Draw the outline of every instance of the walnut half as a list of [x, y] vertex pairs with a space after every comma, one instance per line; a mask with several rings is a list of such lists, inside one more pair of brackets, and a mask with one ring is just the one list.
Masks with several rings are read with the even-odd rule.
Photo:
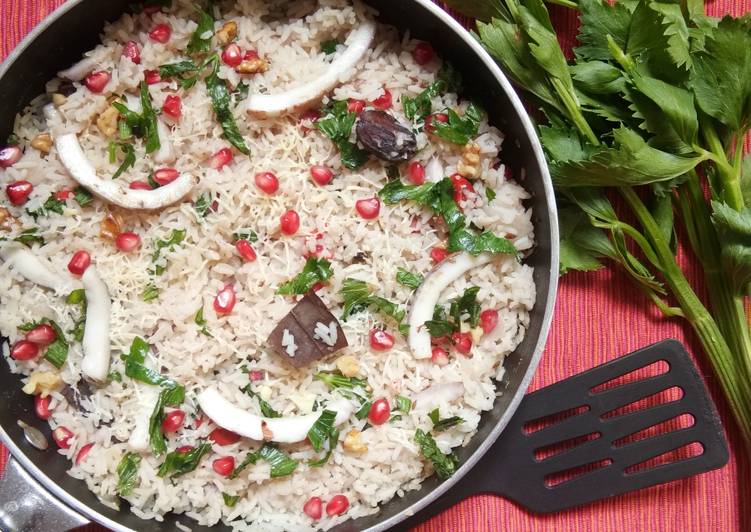
[[245, 60], [240, 63], [236, 68], [236, 72], [243, 74], [252, 74], [263, 73], [267, 71], [269, 66], [267, 59], [258, 58], [254, 58], [256, 59]]
[[366, 452], [368, 450], [368, 446], [362, 442], [361, 437], [361, 433], [358, 429], [353, 429], [348, 432], [343, 441], [342, 445], [345, 451], [358, 454]]
[[237, 25], [235, 21], [230, 21], [225, 23], [221, 29], [217, 31], [216, 36], [219, 42], [224, 45], [228, 44], [234, 40], [237, 36]]
[[474, 142], [470, 142], [465, 146], [462, 154], [462, 158], [457, 165], [457, 170], [459, 174], [466, 178], [473, 178], [478, 177], [480, 170], [480, 146]]

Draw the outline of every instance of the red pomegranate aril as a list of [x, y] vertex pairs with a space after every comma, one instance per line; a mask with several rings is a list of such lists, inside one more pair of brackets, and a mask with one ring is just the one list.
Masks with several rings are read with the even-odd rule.
[[243, 60], [243, 53], [240, 47], [236, 43], [232, 43], [225, 46], [222, 52], [221, 57], [223, 63], [233, 68], [239, 65]]
[[312, 497], [303, 505], [303, 512], [309, 517], [315, 520], [321, 519], [322, 515], [322, 502], [321, 498], [317, 497]]
[[28, 199], [34, 187], [30, 182], [24, 180], [12, 182], [6, 186], [6, 193], [11, 204], [15, 206], [23, 205]]
[[433, 49], [429, 43], [423, 42], [419, 42], [412, 51], [412, 55], [416, 63], [420, 65], [424, 65], [431, 61], [435, 54]]
[[391, 349], [394, 344], [394, 337], [389, 333], [381, 329], [372, 329], [369, 334], [370, 346], [377, 351], [385, 351]]
[[388, 400], [385, 398], [380, 398], [373, 402], [368, 414], [368, 420], [373, 425], [381, 425], [387, 422], [390, 417], [390, 406]]
[[58, 447], [64, 449], [68, 449], [71, 445], [70, 441], [74, 436], [72, 432], [67, 428], [63, 426], [59, 426], [52, 431], [52, 436]]
[[193, 450], [195, 448], [191, 445], [186, 445], [176, 448], [176, 450], [177, 452], [182, 453], [187, 453]]
[[494, 309], [486, 309], [481, 312], [479, 317], [480, 319], [480, 324], [483, 330], [484, 334], [488, 334], [493, 331], [496, 327], [498, 323], [499, 319], [498, 311]]
[[374, 107], [380, 110], [387, 110], [391, 108], [393, 103], [392, 94], [388, 89], [384, 89], [383, 94], [371, 102]]
[[376, 197], [364, 199], [356, 201], [355, 207], [359, 215], [364, 219], [368, 220], [377, 218], [379, 214], [381, 205], [380, 200]]
[[320, 118], [320, 114], [317, 110], [309, 109], [302, 113], [299, 120], [301, 127], [302, 131], [307, 131], [311, 128], [308, 127], [308, 121], [312, 125]]
[[6, 146], [0, 149], [0, 168], [7, 168], [15, 164], [21, 157], [23, 153], [20, 147], [13, 145], [15, 146]]
[[152, 187], [146, 182], [138, 180], [137, 180], [135, 181], [134, 181], [129, 184], [129, 188], [133, 190], [152, 190]]
[[474, 191], [473, 185], [465, 178], [456, 172], [449, 177], [453, 185], [454, 190], [453, 199], [457, 204], [461, 201], [466, 199], [465, 195], [465, 191], [475, 192]]
[[299, 230], [300, 224], [300, 219], [298, 213], [294, 210], [287, 210], [280, 218], [280, 228], [282, 232], [287, 235], [293, 235]]
[[182, 102], [180, 97], [176, 95], [170, 95], [166, 97], [166, 98], [162, 108], [163, 113], [175, 120], [179, 120], [182, 115]]
[[410, 181], [415, 185], [420, 185], [424, 184], [425, 180], [425, 169], [423, 165], [416, 161], [414, 161], [409, 164], [408, 171]]
[[431, 354], [431, 362], [439, 366], [444, 366], [449, 363], [448, 352], [444, 349], [440, 347], [433, 347]]
[[336, 495], [327, 503], [326, 508], [326, 512], [328, 516], [332, 516], [339, 515], [345, 513], [349, 506], [349, 501], [347, 497], [343, 495]]
[[43, 345], [48, 345], [55, 341], [57, 334], [53, 327], [48, 324], [41, 324], [28, 331], [25, 335], [25, 339], [36, 344]]
[[236, 249], [245, 262], [252, 262], [256, 260], [257, 256], [255, 251], [249, 241], [244, 239], [239, 239], [235, 244]]
[[249, 373], [249, 379], [254, 382], [258, 381], [263, 380], [264, 376], [264, 375], [263, 371], [255, 370], [251, 370]]
[[42, 397], [41, 395], [36, 395], [34, 400], [35, 406], [35, 413], [39, 419], [46, 420], [50, 417], [52, 412], [50, 408], [51, 396]]
[[103, 71], [98, 71], [90, 74], [85, 78], [85, 85], [91, 92], [96, 93], [101, 93], [104, 89], [108, 83], [110, 79], [110, 73]]
[[123, 45], [122, 56], [128, 58], [135, 64], [140, 64], [141, 62], [140, 50], [138, 44], [134, 41], [128, 41]]
[[232, 285], [226, 285], [223, 289], [219, 291], [214, 300], [213, 307], [218, 314], [228, 314], [232, 312], [236, 302], [236, 294]]
[[172, 168], [160, 168], [155, 171], [153, 175], [153, 179], [161, 186], [167, 185], [179, 177], [180, 173], [176, 169]]
[[164, 44], [170, 40], [172, 30], [170, 25], [162, 23], [155, 26], [149, 34], [149, 36], [153, 41], [158, 42]]
[[472, 346], [472, 338], [470, 333], [466, 332], [454, 332], [451, 336], [451, 340], [453, 344], [455, 349], [461, 354], [466, 355], [470, 353]]
[[445, 248], [438, 246], [434, 246], [430, 251], [430, 256], [434, 263], [438, 264], [443, 261], [448, 257], [449, 253]]
[[208, 438], [218, 445], [223, 446], [230, 445], [235, 443], [239, 441], [241, 437], [237, 434], [224, 428], [218, 427], [211, 432], [208, 436]]
[[115, 244], [118, 250], [123, 251], [121, 252], [129, 253], [139, 248], [141, 244], [141, 239], [139, 235], [133, 232], [123, 232], [118, 235], [115, 240]]
[[254, 179], [257, 187], [263, 192], [270, 195], [274, 194], [279, 188], [279, 181], [277, 177], [274, 173], [270, 172], [261, 172], [256, 174]]
[[444, 113], [436, 113], [428, 116], [425, 121], [425, 128], [426, 132], [431, 133], [435, 131], [435, 127], [432, 122], [448, 123], [448, 115]]
[[213, 460], [212, 467], [216, 473], [222, 476], [227, 476], [233, 471], [235, 463], [235, 458], [230, 456], [220, 458]]
[[91, 259], [90, 255], [87, 251], [83, 250], [76, 251], [68, 264], [68, 269], [72, 274], [80, 276], [84, 273], [91, 263]]
[[144, 73], [144, 80], [148, 85], [152, 85], [161, 82], [162, 80], [160, 73], [156, 70], [145, 70]]
[[247, 61], [251, 61], [259, 58], [259, 53], [255, 50], [249, 50], [244, 53], [242, 60]]
[[82, 447], [78, 452], [75, 459], [75, 465], [79, 465], [85, 460], [91, 449], [94, 445], [94, 443], [88, 443]]
[[71, 197], [72, 193], [72, 191], [63, 189], [55, 193], [55, 198], [60, 201], [65, 201]]
[[214, 154], [211, 158], [210, 165], [213, 169], [217, 170], [221, 170], [225, 166], [233, 161], [233, 153], [230, 148], [222, 148]]
[[10, 354], [11, 357], [16, 360], [23, 361], [34, 359], [39, 355], [39, 346], [36, 344], [27, 340], [20, 340], [11, 347]]
[[332, 171], [327, 167], [323, 165], [314, 165], [310, 167], [310, 174], [313, 181], [317, 184], [321, 186], [328, 184], [332, 180], [334, 175]]
[[185, 417], [185, 413], [181, 410], [177, 409], [178, 410], [173, 410], [165, 415], [164, 419], [162, 422], [162, 432], [167, 433], [175, 432], [180, 429], [183, 425]]
[[349, 113], [354, 113], [358, 114], [362, 112], [365, 107], [365, 103], [363, 100], [355, 99], [349, 99], [348, 102], [347, 109]]

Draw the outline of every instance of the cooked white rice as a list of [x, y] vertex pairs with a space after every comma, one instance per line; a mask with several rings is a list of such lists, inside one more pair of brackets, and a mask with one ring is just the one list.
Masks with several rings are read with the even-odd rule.
[[[303, 131], [296, 116], [259, 120], [238, 116], [238, 123], [252, 153], [217, 171], [207, 165], [212, 154], [228, 146], [215, 119], [204, 85], [200, 82], [192, 90], [182, 91], [183, 117], [171, 130], [178, 158], [172, 166], [201, 178], [190, 199], [209, 194], [217, 203], [217, 211], [199, 219], [190, 200], [155, 212], [119, 211], [125, 229], [142, 235], [141, 250], [125, 255], [98, 234], [109, 207], [99, 199], [85, 208], [69, 200], [63, 215], [42, 216], [36, 222], [24, 211], [39, 208], [53, 191], [76, 187], [53, 151], [46, 156], [28, 146], [32, 138], [50, 128], [40, 113], [49, 96], [40, 97], [17, 118], [14, 131], [27, 149], [18, 164], [0, 171], [1, 186], [25, 178], [36, 188], [23, 208], [6, 205], [25, 227], [38, 227], [47, 245], [32, 247], [66, 277], [69, 257], [78, 249], [88, 250], [112, 297], [111, 333], [112, 369], [124, 373], [120, 356], [138, 335], [154, 346], [154, 366], [186, 387], [186, 428], [168, 438], [168, 449], [194, 444], [216, 427], [208, 421], [195, 429], [196, 394], [212, 383], [237, 405], [258, 414], [258, 402], [239, 390], [248, 383], [248, 370], [264, 371], [264, 378], [254, 389], [283, 415], [309, 413], [314, 402], [339, 397], [312, 376], [319, 371], [334, 371], [339, 355], [353, 354], [376, 397], [412, 396], [434, 384], [460, 381], [466, 389], [459, 401], [440, 405], [441, 417], [461, 416], [466, 422], [434, 436], [443, 451], [466, 444], [474, 434], [482, 411], [492, 409], [504, 358], [523, 338], [535, 296], [532, 268], [506, 255], [458, 280], [441, 296], [444, 302], [476, 284], [482, 307], [499, 311], [499, 326], [476, 342], [470, 359], [452, 352], [447, 366], [416, 360], [392, 324], [372, 312], [360, 312], [341, 324], [350, 347], [299, 372], [266, 348], [268, 334], [295, 303], [291, 298], [274, 294], [278, 286], [301, 271], [307, 254], [320, 245], [333, 264], [334, 277], [318, 294], [338, 318], [341, 314], [340, 283], [349, 276], [366, 281], [379, 295], [408, 308], [412, 292], [394, 281], [398, 266], [423, 275], [433, 269], [429, 249], [442, 243], [429, 223], [432, 213], [410, 202], [383, 207], [377, 220], [363, 220], [354, 209], [356, 200], [374, 196], [386, 182], [385, 165], [374, 158], [358, 171], [344, 169], [330, 140], [317, 131]], [[213, 472], [213, 459], [233, 455], [238, 462], [259, 443], [244, 439], [227, 447], [214, 445], [197, 470], [171, 481], [155, 474], [163, 459], [144, 452], [139, 472], [140, 484], [127, 499], [138, 516], [161, 520], [166, 512], [184, 513], [205, 526], [222, 521], [241, 529], [301, 530], [313, 527], [328, 528], [344, 520], [378, 512], [378, 504], [417, 488], [431, 471], [414, 440], [415, 428], [430, 429], [431, 423], [423, 410], [361, 432], [368, 452], [354, 455], [339, 445], [327, 465], [313, 469], [304, 462], [319, 455], [304, 443], [281, 447], [301, 463], [291, 476], [270, 480], [268, 465], [261, 460], [232, 481]], [[100, 46], [86, 54], [113, 75], [105, 92], [97, 96], [80, 85], [60, 108], [63, 130], [77, 132], [87, 155], [101, 175], [111, 175], [118, 164], [107, 162], [107, 141], [94, 124], [112, 94], [135, 93], [144, 71], [178, 60], [196, 26], [192, 0], [179, 0], [168, 14], [127, 15], [105, 28]], [[331, 60], [319, 50], [322, 40], [343, 39], [360, 19], [374, 15], [343, 0], [299, 1], [271, 6], [263, 0], [239, 0], [235, 5], [221, 4], [221, 20], [236, 20], [242, 49], [255, 49], [272, 64], [268, 72], [248, 78], [251, 91], [275, 92], [316, 78]], [[57, 392], [53, 393], [51, 427], [65, 426], [75, 434], [71, 448], [57, 451], [72, 460], [84, 444], [95, 443], [86, 460], [69, 470], [110, 506], [118, 505], [116, 469], [138, 414], [138, 387], [124, 375], [122, 381], [95, 388], [82, 413]], [[479, 136], [482, 170], [472, 195], [464, 206], [468, 221], [510, 238], [522, 252], [533, 247], [532, 213], [521, 204], [529, 195], [506, 176], [498, 158], [503, 136], [497, 129], [483, 122]], [[331, 98], [374, 100], [386, 86], [394, 96], [393, 114], [404, 122], [399, 97], [416, 95], [434, 80], [441, 62], [418, 66], [410, 54], [417, 41], [379, 24], [374, 45], [350, 81], [334, 90]], [[49, 316], [65, 330], [71, 330], [79, 311], [51, 292], [28, 282], [0, 262], [0, 329], [13, 342], [20, 338], [19, 324]], [[420, 134], [417, 160], [425, 164], [435, 156], [446, 176], [456, 172], [463, 148]], [[313, 522], [301, 509], [313, 494], [326, 502], [335, 494], [346, 494], [351, 504], [345, 515]], [[149, 273], [155, 240], [166, 238], [174, 228], [188, 231], [184, 243], [165, 253], [167, 270], [157, 278]], [[232, 234], [240, 228], [251, 228], [259, 234], [256, 262], [243, 263], [233, 245]], [[230, 316], [217, 316], [212, 306], [215, 294], [227, 283], [234, 283], [238, 302]], [[383, 353], [370, 349], [368, 331], [385, 324], [397, 339], [393, 348]], [[72, 385], [80, 379], [81, 345], [72, 341], [68, 359], [59, 376]], [[156, 166], [139, 143], [137, 163], [121, 180], [143, 180]], [[252, 177], [260, 171], [273, 171], [280, 179], [280, 191], [271, 197], [257, 190]], [[300, 213], [301, 229], [293, 238], [279, 234], [279, 216], [292, 207]], [[329, 186], [319, 187], [310, 181], [308, 170], [312, 164], [327, 164], [337, 175]], [[152, 42], [147, 35], [154, 23], [170, 23], [173, 38], [165, 45]], [[41, 357], [34, 362], [9, 361], [14, 372], [56, 371]], [[156, 109], [179, 87], [173, 82], [149, 86]], [[141, 65], [120, 56], [123, 41], [135, 40], [141, 48]], [[464, 106], [453, 93], [434, 98], [433, 109]], [[153, 280], [162, 292], [157, 300], [144, 303], [140, 293]], [[212, 338], [201, 334], [193, 316], [202, 307]], [[234, 86], [243, 78], [224, 65], [219, 73]], [[353, 419], [341, 427], [342, 440], [351, 428], [362, 429], [367, 422]], [[320, 337], [335, 341], [336, 330], [322, 323]], [[225, 506], [222, 493], [241, 496], [235, 507]], [[496, 190], [495, 200], [486, 200], [485, 188]], [[54, 92], [60, 81], [51, 81], [49, 91]]]

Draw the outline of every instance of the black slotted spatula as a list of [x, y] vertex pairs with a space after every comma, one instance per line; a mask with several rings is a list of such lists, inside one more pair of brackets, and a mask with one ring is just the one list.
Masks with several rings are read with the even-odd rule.
[[[471, 495], [484, 492], [496, 493], [512, 500], [532, 511], [542, 513], [553, 512], [716, 469], [726, 464], [729, 458], [728, 448], [716, 409], [696, 368], [682, 345], [677, 340], [665, 340], [526, 395], [509, 424], [481, 461], [453, 489], [409, 522], [414, 525]], [[659, 431], [658, 427], [678, 418], [694, 422], [682, 428], [676, 421], [670, 432]], [[638, 378], [640, 369], [660, 366], [664, 369], [661, 374]], [[672, 460], [665, 463], [649, 463], [654, 458], [669, 455]], [[636, 372], [630, 381], [626, 375]]]

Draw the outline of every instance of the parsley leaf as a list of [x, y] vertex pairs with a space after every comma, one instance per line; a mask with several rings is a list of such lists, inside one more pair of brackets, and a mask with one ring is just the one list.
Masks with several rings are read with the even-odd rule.
[[203, 307], [200, 307], [195, 314], [194, 319], [195, 324], [200, 327], [199, 332], [204, 335], [209, 337], [213, 337], [213, 336], [208, 329], [206, 320], [203, 314]]
[[44, 245], [45, 241], [43, 237], [38, 234], [38, 228], [31, 228], [29, 229], [22, 230], [19, 236], [13, 239], [15, 241], [23, 244], [30, 248], [32, 243], [39, 243], [40, 245]]
[[65, 201], [59, 200], [53, 191], [41, 207], [35, 210], [31, 211], [27, 209], [26, 212], [33, 217], [35, 222], [39, 216], [48, 216], [51, 211], [61, 215], [64, 213]]
[[365, 282], [357, 279], [347, 278], [343, 282], [339, 294], [344, 300], [342, 319], [346, 321], [352, 314], [363, 311], [368, 308], [372, 308], [382, 314], [391, 318], [396, 322], [400, 332], [405, 335], [408, 331], [408, 325], [402, 323], [405, 317], [405, 310], [400, 308], [394, 303], [382, 297], [373, 295]]
[[341, 43], [335, 39], [331, 39], [321, 43], [320, 48], [323, 53], [327, 55], [335, 54], [337, 46]]
[[345, 101], [334, 101], [331, 105], [323, 110], [322, 117], [317, 120], [314, 125], [318, 129], [328, 136], [339, 150], [342, 164], [349, 169], [356, 169], [363, 165], [367, 160], [367, 153], [359, 148], [357, 145], [349, 140], [351, 132], [357, 117], [356, 113], [348, 111], [348, 103]]
[[258, 236], [256, 232], [250, 229], [244, 228], [240, 229], [233, 233], [233, 242], [237, 242], [239, 240], [246, 240], [252, 243], [258, 242]]
[[310, 291], [316, 283], [328, 280], [333, 274], [331, 267], [331, 263], [327, 260], [314, 257], [308, 257], [302, 271], [293, 279], [284, 283], [277, 289], [276, 293], [283, 295], [291, 295], [295, 294], [302, 295]]
[[399, 267], [396, 277], [397, 282], [402, 285], [415, 291], [422, 283], [424, 279], [422, 275], [413, 273], [403, 268]]
[[319, 417], [310, 429], [308, 433], [308, 438], [315, 451], [318, 452], [322, 449], [324, 444], [328, 439], [332, 431], [335, 430], [334, 425], [334, 421], [336, 417], [336, 412], [329, 410], [323, 410]]
[[229, 476], [230, 480], [236, 478], [242, 470], [251, 464], [255, 464], [260, 459], [262, 459], [271, 465], [270, 477], [275, 478], [290, 475], [297, 468], [298, 462], [290, 457], [273, 444], [265, 443], [258, 451], [247, 454], [244, 460], [237, 466]]
[[451, 109], [445, 110], [448, 117], [448, 122], [433, 121], [434, 130], [433, 134], [450, 142], [457, 144], [464, 145], [477, 135], [479, 125], [484, 116], [484, 112], [474, 104], [470, 104], [467, 108], [463, 117], [460, 117], [456, 112]]
[[93, 195], [86, 189], [78, 185], [74, 191], [74, 198], [77, 203], [82, 207], [90, 204], [93, 200]]
[[446, 91], [446, 82], [440, 79], [432, 83], [415, 97], [411, 97], [404, 95], [401, 98], [402, 107], [406, 118], [410, 121], [421, 124], [432, 111], [432, 99]]
[[282, 415], [272, 407], [268, 402], [261, 398], [259, 394], [253, 391], [251, 384], [247, 384], [246, 386], [242, 388], [242, 391], [251, 397], [256, 398], [258, 401], [261, 412], [264, 417], [273, 418], [278, 418]]
[[218, 58], [214, 61], [214, 66], [210, 75], [206, 77], [204, 81], [217, 119], [222, 127], [224, 132], [224, 137], [235, 147], [245, 155], [249, 155], [250, 151], [236, 124], [231, 108], [231, 95], [227, 87], [226, 81], [218, 77], [219, 63]]
[[169, 406], [178, 406], [185, 400], [185, 390], [182, 385], [172, 384], [165, 384], [166, 381], [162, 383], [163, 388], [160, 393], [156, 402], [149, 421], [149, 431], [151, 448], [155, 455], [159, 455], [165, 452], [167, 448], [164, 434], [162, 428], [162, 424], [165, 418], [164, 407]]
[[85, 329], [85, 325], [87, 310], [87, 302], [84, 289], [76, 289], [69, 294], [66, 299], [66, 303], [80, 306], [80, 318], [75, 322], [73, 330], [69, 331], [73, 336], [76, 341], [80, 342], [82, 341]]
[[422, 455], [427, 459], [431, 461], [437, 476], [442, 480], [449, 478], [456, 470], [459, 461], [453, 453], [446, 455], [441, 452], [432, 436], [426, 433], [422, 429], [417, 429], [414, 438], [416, 442], [420, 446]]
[[447, 418], [440, 419], [439, 407], [427, 414], [433, 423], [433, 430], [438, 432], [444, 431], [454, 426], [464, 423], [464, 419], [458, 416], [454, 416]]
[[407, 397], [400, 395], [395, 398], [396, 410], [401, 412], [407, 414], [411, 411], [412, 405], [412, 400]]
[[157, 474], [160, 478], [165, 476], [176, 477], [195, 470], [198, 466], [202, 457], [211, 450], [211, 445], [206, 442], [201, 442], [198, 446], [186, 451], [174, 451], [167, 454], [164, 463], [160, 464]]
[[324, 382], [330, 389], [335, 390], [344, 397], [359, 402], [360, 408], [356, 414], [357, 419], [363, 419], [367, 416], [371, 403], [371, 394], [367, 390], [368, 384], [366, 380], [353, 377], [346, 377], [341, 374], [336, 372], [332, 373], [320, 372], [315, 375], [315, 378]]
[[194, 208], [196, 212], [200, 218], [204, 218], [211, 212], [213, 212], [212, 206], [212, 197], [208, 194], [201, 194], [194, 204]]
[[126, 143], [117, 144], [125, 155], [123, 161], [112, 176], [112, 179], [116, 179], [122, 175], [126, 171], [130, 168], [134, 167], [136, 161], [135, 148], [132, 144]]
[[118, 481], [116, 486], [116, 490], [119, 495], [125, 497], [131, 494], [133, 490], [138, 484], [140, 480], [138, 476], [138, 471], [141, 461], [141, 457], [138, 453], [128, 452], [122, 458], [118, 465], [116, 470], [118, 477]]
[[226, 506], [230, 507], [234, 507], [238, 501], [240, 497], [239, 495], [231, 495], [225, 492], [222, 492], [222, 494], [223, 500]]
[[150, 301], [159, 297], [160, 289], [153, 283], [149, 283], [143, 291], [141, 295], [143, 301]]
[[214, 19], [211, 14], [196, 6], [199, 15], [199, 19], [197, 27], [191, 37], [187, 47], [188, 54], [194, 54], [202, 52], [209, 52], [211, 49], [211, 40], [214, 34]]
[[256, 463], [260, 457], [258, 451], [248, 453], [244, 459], [236, 466], [228, 477], [231, 480], [237, 478], [242, 471], [248, 466]]
[[[141, 82], [140, 87], [140, 96], [142, 111], [140, 114], [130, 110], [123, 104], [119, 102], [115, 102], [112, 104], [119, 112], [128, 128], [124, 130], [121, 125], [121, 138], [128, 138], [131, 132], [137, 136], [145, 139], [145, 150], [147, 154], [153, 153], [160, 148], [161, 144], [159, 138], [157, 127], [157, 114], [153, 107], [149, 91], [148, 86], [145, 82]], [[130, 166], [135, 162], [135, 155], [130, 152], [134, 147], [126, 148], [121, 144], [121, 148], [125, 152], [126, 157], [122, 167], [128, 162], [133, 161]], [[119, 176], [126, 168], [117, 171], [115, 177]]]

